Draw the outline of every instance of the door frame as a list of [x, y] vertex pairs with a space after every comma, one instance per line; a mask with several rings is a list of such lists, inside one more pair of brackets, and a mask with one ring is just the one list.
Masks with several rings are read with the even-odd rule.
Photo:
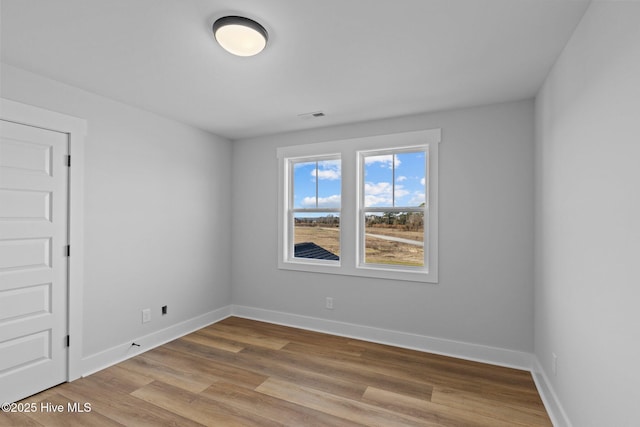
[[3, 98], [0, 98], [0, 119], [68, 134], [69, 138], [69, 151], [72, 161], [69, 173], [68, 190], [69, 194], [68, 211], [68, 227], [70, 251], [67, 288], [68, 292], [68, 332], [70, 339], [67, 364], [68, 368], [68, 375], [67, 382], [82, 377], [83, 321], [84, 247], [84, 191], [83, 187], [84, 167], [84, 147], [87, 128], [86, 120]]

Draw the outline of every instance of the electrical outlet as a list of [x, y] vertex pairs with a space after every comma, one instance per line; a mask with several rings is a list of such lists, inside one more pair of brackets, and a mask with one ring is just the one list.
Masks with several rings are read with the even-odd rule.
[[146, 323], [151, 321], [151, 310], [149, 309], [143, 309], [142, 312], [142, 323]]
[[557, 374], [557, 355], [554, 353], [552, 353], [552, 372], [555, 377]]
[[161, 311], [162, 315], [166, 315], [168, 311], [167, 310], [167, 306], [165, 305], [166, 306], [162, 306]]
[[325, 305], [326, 309], [328, 309], [332, 310], [334, 308], [333, 305], [333, 298], [331, 297], [326, 297], [326, 300]]

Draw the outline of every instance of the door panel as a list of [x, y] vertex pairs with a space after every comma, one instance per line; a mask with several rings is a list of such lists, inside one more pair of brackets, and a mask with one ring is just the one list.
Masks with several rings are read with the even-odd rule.
[[0, 240], [0, 273], [6, 271], [24, 271], [29, 269], [46, 268], [51, 267], [51, 259], [50, 254], [51, 238], [31, 238], [29, 239], [14, 239]]
[[5, 190], [0, 189], [0, 220], [8, 221], [13, 220], [23, 220], [27, 219], [35, 221], [51, 221], [51, 192], [35, 191]]
[[68, 308], [68, 261], [65, 250], [68, 240], [68, 170], [65, 159], [69, 149], [68, 134], [0, 120], [0, 402], [18, 400], [65, 381], [67, 377], [67, 350], [66, 343]]
[[21, 318], [26, 320], [26, 318], [43, 314], [51, 313], [51, 302], [50, 298], [51, 290], [51, 283], [20, 287], [10, 290], [3, 291], [4, 296], [0, 297], [0, 322]]
[[[7, 130], [6, 134], [4, 134], [0, 146], [0, 167], [7, 168], [20, 169], [25, 173], [42, 174], [50, 176], [51, 172], [52, 147], [45, 144], [31, 143], [27, 140], [21, 139], [21, 135], [11, 130]], [[45, 132], [50, 132], [37, 128], [32, 128], [37, 130], [29, 133], [34, 134]], [[33, 136], [38, 139], [38, 134]]]

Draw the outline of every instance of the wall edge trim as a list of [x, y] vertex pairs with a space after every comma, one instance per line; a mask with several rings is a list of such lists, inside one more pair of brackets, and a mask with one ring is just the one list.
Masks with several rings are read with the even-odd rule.
[[555, 427], [571, 427], [573, 426], [556, 393], [537, 356], [532, 354], [532, 366], [531, 373], [537, 389], [549, 416], [552, 422]]

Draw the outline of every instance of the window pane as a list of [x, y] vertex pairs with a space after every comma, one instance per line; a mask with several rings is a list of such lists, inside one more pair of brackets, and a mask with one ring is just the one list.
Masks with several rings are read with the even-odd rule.
[[412, 266], [424, 266], [424, 214], [415, 212], [411, 213], [399, 213], [379, 211], [365, 213], [365, 241], [364, 246], [365, 250], [364, 263]]
[[366, 156], [364, 163], [365, 182], [364, 187], [364, 207], [415, 207], [422, 206], [425, 202], [425, 188], [426, 166], [424, 150], [413, 152], [370, 156]]
[[316, 208], [316, 188], [315, 179], [316, 161], [311, 162], [301, 162], [293, 164], [293, 204], [294, 208]]
[[340, 218], [338, 214], [334, 213], [294, 213], [294, 257], [299, 258], [323, 259], [332, 260], [339, 260], [340, 250]]
[[364, 197], [365, 207], [389, 207], [393, 206], [393, 200], [392, 196], [393, 192], [393, 154], [386, 155], [366, 156], [364, 160]]
[[395, 207], [414, 207], [423, 206], [425, 202], [425, 182], [426, 172], [425, 151], [402, 153], [396, 154], [395, 165]]
[[341, 164], [339, 159], [334, 160], [303, 162], [294, 163], [293, 168], [293, 206], [295, 209], [306, 208], [339, 208], [341, 202], [340, 198], [341, 190]]

